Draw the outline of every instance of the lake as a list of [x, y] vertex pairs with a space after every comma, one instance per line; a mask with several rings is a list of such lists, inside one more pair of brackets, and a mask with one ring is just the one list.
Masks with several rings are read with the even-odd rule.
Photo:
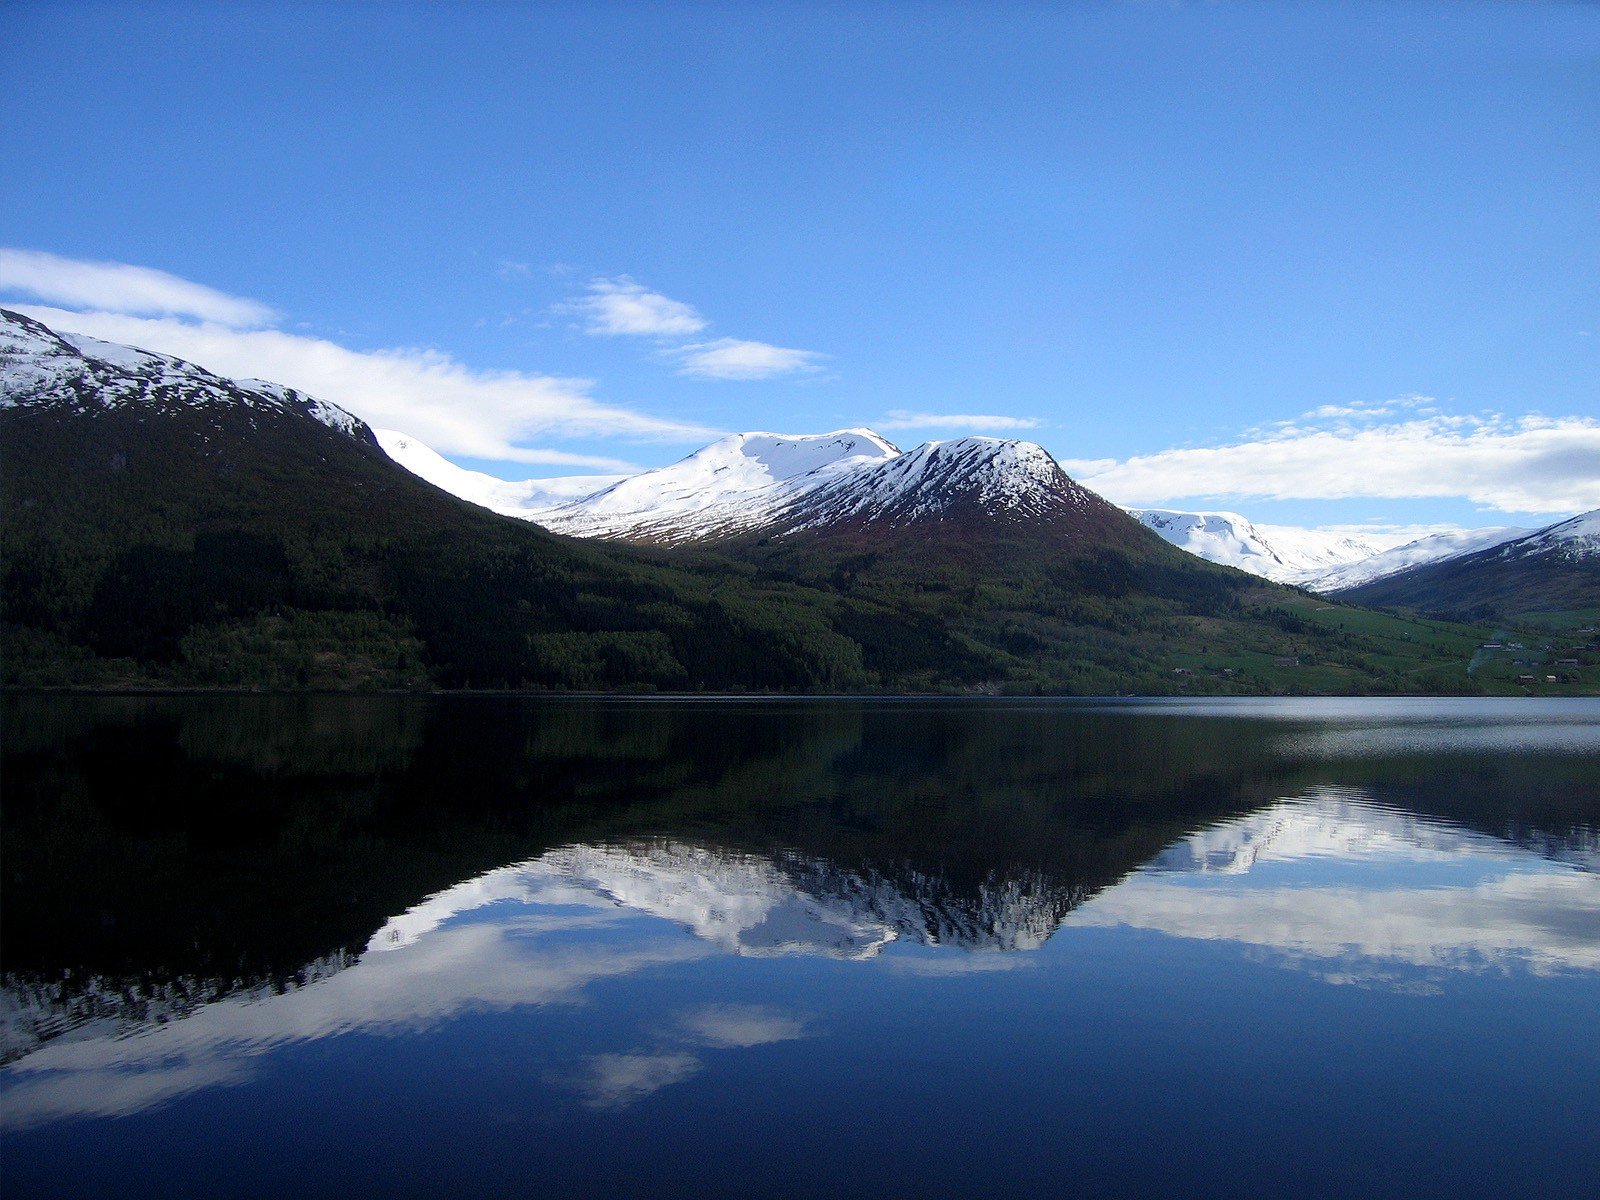
[[8, 696], [3, 698], [3, 993], [0, 997], [0, 1174], [6, 1196], [1240, 1196], [1542, 1196], [1591, 1194], [1600, 1176], [1600, 702], [1433, 700], [1067, 701]]

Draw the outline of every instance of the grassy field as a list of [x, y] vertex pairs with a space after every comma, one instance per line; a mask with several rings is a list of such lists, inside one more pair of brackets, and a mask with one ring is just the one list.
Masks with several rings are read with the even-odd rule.
[[[1242, 693], [1266, 688], [1295, 692], [1334, 692], [1357, 689], [1361, 680], [1375, 672], [1392, 690], [1510, 695], [1600, 695], [1599, 609], [1527, 614], [1502, 627], [1452, 622], [1352, 606], [1309, 595], [1289, 602], [1274, 594], [1271, 602], [1305, 622], [1306, 636], [1288, 651], [1270, 652], [1231, 645], [1219, 626], [1215, 643], [1200, 637], [1200, 647], [1172, 653], [1169, 668], [1191, 690], [1213, 692], [1234, 683]], [[1559, 660], [1577, 659], [1577, 665], [1557, 665]]]

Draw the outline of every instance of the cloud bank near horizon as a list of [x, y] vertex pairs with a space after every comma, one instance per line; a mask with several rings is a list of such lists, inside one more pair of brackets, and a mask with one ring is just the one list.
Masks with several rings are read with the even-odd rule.
[[1146, 506], [1202, 501], [1387, 499], [1464, 499], [1489, 512], [1561, 515], [1600, 507], [1600, 419], [1575, 416], [1447, 414], [1429, 397], [1411, 396], [1375, 405], [1324, 406], [1296, 419], [1245, 432], [1237, 441], [1217, 446], [1176, 448], [1119, 459], [1060, 459], [1062, 467], [1092, 489], [1121, 505]]

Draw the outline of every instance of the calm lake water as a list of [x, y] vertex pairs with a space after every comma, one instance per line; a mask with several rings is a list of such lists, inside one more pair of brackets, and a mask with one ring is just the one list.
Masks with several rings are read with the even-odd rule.
[[471, 698], [9, 698], [3, 716], [3, 992], [0, 997], [0, 1176], [7, 1198], [30, 1196], [1451, 1196], [1594, 1195], [1600, 1175], [1600, 703], [1524, 701], [974, 702], [890, 701], [555, 701]]

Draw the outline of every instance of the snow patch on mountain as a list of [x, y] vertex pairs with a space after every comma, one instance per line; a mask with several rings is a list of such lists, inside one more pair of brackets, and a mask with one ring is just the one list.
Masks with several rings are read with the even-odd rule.
[[0, 407], [69, 407], [81, 412], [139, 404], [161, 409], [184, 408], [239, 407], [304, 415], [359, 440], [371, 435], [365, 423], [342, 408], [289, 387], [260, 380], [233, 380], [180, 359], [72, 333], [57, 333], [38, 321], [0, 308]]
[[1571, 561], [1576, 561], [1600, 556], [1600, 509], [1595, 509], [1549, 526], [1506, 544], [1496, 556], [1502, 558], [1542, 557], [1549, 556]]

